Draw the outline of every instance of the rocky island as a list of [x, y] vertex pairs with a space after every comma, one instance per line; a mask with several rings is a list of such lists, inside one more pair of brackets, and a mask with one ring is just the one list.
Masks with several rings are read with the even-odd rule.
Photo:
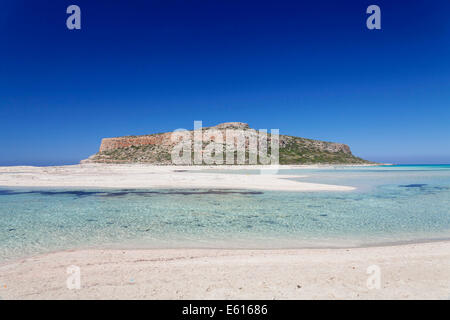
[[[160, 165], [166, 165], [173, 164], [171, 160], [171, 152], [177, 142], [172, 139], [173, 132], [167, 132], [136, 136], [127, 136], [102, 139], [99, 152], [82, 161], [82, 163], [144, 163]], [[286, 135], [279, 135], [279, 163], [288, 165], [303, 164], [372, 164], [373, 162], [368, 161], [353, 155], [348, 145], [340, 143], [322, 141]], [[256, 130], [250, 128], [247, 123], [237, 122], [227, 122], [213, 127], [201, 128], [202, 132], [213, 129], [225, 136], [231, 132], [237, 132], [246, 134], [246, 145], [248, 145], [248, 137], [257, 132]], [[208, 136], [203, 135], [203, 149], [210, 140]], [[187, 134], [193, 135], [195, 131], [186, 131]], [[271, 139], [270, 132], [267, 136], [269, 143]], [[248, 164], [248, 151], [246, 151], [247, 155], [246, 159]]]

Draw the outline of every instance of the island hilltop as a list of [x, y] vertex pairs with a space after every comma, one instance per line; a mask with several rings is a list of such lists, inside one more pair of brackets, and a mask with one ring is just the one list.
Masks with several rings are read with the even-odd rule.
[[[172, 132], [167, 132], [136, 136], [128, 136], [102, 139], [99, 152], [82, 161], [82, 163], [144, 163], [160, 165], [167, 165], [172, 164], [171, 153], [177, 142], [172, 139]], [[279, 135], [279, 163], [292, 165], [299, 164], [372, 164], [374, 163], [353, 155], [348, 145], [340, 143], [328, 142], [285, 135]], [[256, 131], [250, 129], [248, 124], [240, 122], [230, 122], [220, 124], [214, 127], [206, 127], [201, 130], [204, 132], [209, 129], [214, 129], [220, 131], [224, 137], [231, 131], [229, 130], [251, 135]], [[210, 137], [203, 137], [203, 148], [210, 143]], [[270, 149], [270, 142], [271, 136], [268, 132], [268, 144]], [[187, 131], [187, 134], [193, 135], [194, 131]], [[248, 149], [246, 158], [248, 163]], [[248, 146], [248, 139], [246, 143]]]

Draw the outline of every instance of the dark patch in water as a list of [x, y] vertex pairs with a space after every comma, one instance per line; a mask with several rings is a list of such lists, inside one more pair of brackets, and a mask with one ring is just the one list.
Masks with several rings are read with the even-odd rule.
[[134, 191], [125, 189], [118, 192], [90, 191], [80, 191], [76, 190], [70, 191], [24, 191], [4, 190], [0, 190], [0, 195], [10, 195], [33, 194], [38, 194], [46, 196], [73, 195], [79, 198], [88, 196], [109, 197], [122, 197], [128, 195], [148, 196], [157, 195], [206, 195], [210, 194], [225, 195], [233, 194], [250, 195], [258, 195], [263, 194], [263, 192], [257, 191], [246, 191], [226, 190], [222, 190], [218, 189], [214, 190], [196, 191], [200, 189], [185, 190], [165, 191], [167, 192], [155, 191]]
[[173, 170], [173, 172], [186, 172], [189, 170]]
[[400, 185], [400, 187], [411, 188], [421, 188], [427, 185], [428, 184], [410, 184], [408, 185]]
[[10, 229], [7, 230], [9, 231], [15, 231], [17, 229], [12, 228]]
[[107, 193], [103, 195], [99, 195], [102, 197], [118, 197], [127, 195], [131, 193], [135, 193], [133, 192], [117, 192], [113, 193]]
[[231, 194], [252, 195], [258, 195], [263, 194], [263, 192], [257, 191], [238, 191], [216, 190], [208, 190], [206, 191], [176, 191], [160, 192], [156, 191], [140, 192], [134, 192], [132, 193], [138, 195], [142, 196], [146, 196], [155, 194], [166, 195], [202, 195], [213, 194], [222, 195]]
[[37, 193], [43, 195], [47, 195], [51, 196], [56, 195], [73, 195], [79, 197], [90, 196], [98, 194], [100, 192], [90, 191], [32, 191], [24, 193]]
[[321, 214], [318, 216], [325, 217], [329, 215], [326, 214]]
[[78, 197], [89, 196], [100, 194], [105, 192], [87, 191], [76, 191], [78, 190], [70, 191], [41, 191], [43, 190], [37, 191], [24, 191], [4, 190], [0, 190], [0, 195], [12, 195], [33, 194], [37, 194], [49, 196], [58, 195], [73, 195]]
[[85, 221], [92, 222], [98, 221], [99, 220], [93, 219], [88, 219]]
[[5, 195], [14, 194], [14, 191], [12, 190], [0, 190], [0, 195]]

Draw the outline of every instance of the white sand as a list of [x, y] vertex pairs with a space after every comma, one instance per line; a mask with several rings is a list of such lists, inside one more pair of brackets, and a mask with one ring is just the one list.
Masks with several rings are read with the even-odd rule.
[[[340, 186], [294, 181], [287, 178], [301, 178], [305, 176], [278, 176], [270, 171], [264, 174], [254, 175], [215, 173], [203, 173], [197, 171], [209, 168], [216, 169], [225, 167], [161, 166], [132, 164], [114, 165], [83, 164], [81, 165], [50, 167], [0, 167], [0, 186], [53, 187], [91, 187], [134, 188], [209, 188], [232, 189], [276, 190], [289, 191], [349, 191], [355, 189], [350, 186]], [[261, 166], [228, 166], [228, 170], [245, 169], [261, 169]], [[314, 168], [318, 166], [298, 166], [294, 168]], [[293, 168], [293, 166], [287, 166], [282, 168]]]
[[[450, 299], [450, 241], [409, 245], [344, 249], [254, 250], [175, 249], [171, 250], [84, 250], [60, 252], [28, 258], [0, 266], [0, 299], [223, 299], [371, 299], [375, 298], [412, 299]], [[0, 186], [59, 187], [181, 188], [227, 188], [302, 191], [337, 191], [352, 190], [352, 187], [317, 184], [287, 180], [287, 176], [201, 173], [195, 171], [206, 168], [138, 165], [78, 165], [72, 166], [38, 168], [34, 167], [0, 167]], [[66, 286], [66, 267], [73, 265], [81, 267], [81, 290], [69, 290]], [[369, 289], [366, 284], [368, 276], [367, 268], [372, 265], [378, 265], [381, 271], [381, 289]], [[232, 169], [253, 168], [246, 166]], [[176, 170], [188, 170], [185, 172], [173, 172]]]
[[[376, 299], [450, 299], [450, 241], [396, 246], [343, 249], [256, 250], [195, 250], [191, 249], [157, 250], [91, 250], [67, 251], [37, 256], [0, 266], [0, 296], [4, 299]], [[81, 271], [81, 289], [69, 290], [66, 285], [66, 268], [71, 265], [79, 266]], [[369, 289], [366, 283], [368, 278], [367, 267], [377, 265], [381, 272], [380, 289]]]

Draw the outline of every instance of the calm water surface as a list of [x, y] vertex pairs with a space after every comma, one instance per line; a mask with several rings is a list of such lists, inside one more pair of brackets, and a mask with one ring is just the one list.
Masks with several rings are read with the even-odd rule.
[[[279, 175], [299, 175], [308, 177], [294, 179], [311, 182], [355, 186], [356, 192], [326, 192], [304, 193], [235, 190], [199, 190], [81, 189], [59, 189], [0, 188], [0, 261], [56, 250], [93, 247], [172, 248], [182, 247], [243, 248], [282, 248], [359, 246], [398, 242], [434, 240], [450, 238], [450, 165], [435, 166], [408, 166], [339, 168], [314, 170], [280, 170]], [[257, 170], [238, 170], [234, 174], [259, 174]]]

